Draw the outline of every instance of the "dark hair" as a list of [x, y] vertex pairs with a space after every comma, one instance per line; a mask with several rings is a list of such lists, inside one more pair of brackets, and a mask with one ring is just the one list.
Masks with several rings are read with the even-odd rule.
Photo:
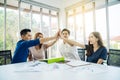
[[[93, 34], [97, 39], [98, 37], [98, 42], [97, 42], [100, 47], [104, 47], [102, 38], [99, 32], [94, 32], [90, 33]], [[87, 53], [86, 55], [89, 56], [93, 53], [93, 46], [94, 45], [90, 44], [90, 42], [88, 42]]]
[[70, 36], [70, 31], [68, 29], [64, 28], [62, 31], [63, 34], [63, 31], [67, 31]]
[[44, 35], [40, 32], [37, 32], [34, 37], [34, 39], [38, 39], [36, 38], [40, 35]]
[[27, 33], [27, 32], [31, 32], [31, 30], [29, 29], [22, 29], [20, 33], [21, 36], [24, 35], [28, 34]]

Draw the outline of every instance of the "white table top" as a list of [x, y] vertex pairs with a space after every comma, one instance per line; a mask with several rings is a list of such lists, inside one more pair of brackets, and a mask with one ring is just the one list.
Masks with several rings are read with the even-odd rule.
[[[85, 64], [84, 66], [84, 62], [78, 61], [69, 64], [71, 65], [73, 64], [75, 66], [76, 65], [76, 66], [77, 67], [71, 67], [71, 66], [65, 64], [61, 64], [57, 63], [47, 64], [43, 62], [35, 61], [37, 62], [28, 62], [15, 64], [11, 64], [2, 66], [0, 66], [0, 80], [120, 80], [120, 68], [116, 67], [107, 66], [103, 65], [93, 64]], [[83, 64], [81, 65], [77, 65], [76, 64], [76, 63], [78, 64]]]

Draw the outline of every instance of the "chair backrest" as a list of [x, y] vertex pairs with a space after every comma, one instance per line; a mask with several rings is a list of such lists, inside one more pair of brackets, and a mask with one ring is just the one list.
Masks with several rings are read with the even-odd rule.
[[12, 60], [11, 50], [4, 50], [0, 51], [0, 65], [10, 64]]
[[48, 59], [47, 49], [46, 51], [45, 49], [45, 59]]
[[81, 60], [85, 61], [85, 49], [78, 48], [77, 51], [78, 49], [78, 54], [81, 59]]
[[108, 63], [107, 61], [108, 65], [116, 66], [119, 66], [120, 68], [120, 50], [113, 49], [109, 49], [109, 50]]

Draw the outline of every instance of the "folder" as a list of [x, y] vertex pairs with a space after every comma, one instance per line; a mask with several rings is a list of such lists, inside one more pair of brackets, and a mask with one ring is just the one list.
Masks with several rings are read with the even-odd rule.
[[45, 59], [41, 59], [38, 61], [42, 61], [48, 63], [48, 64], [58, 62], [64, 62], [65, 61], [64, 57], [58, 57], [60, 58], [55, 58]]

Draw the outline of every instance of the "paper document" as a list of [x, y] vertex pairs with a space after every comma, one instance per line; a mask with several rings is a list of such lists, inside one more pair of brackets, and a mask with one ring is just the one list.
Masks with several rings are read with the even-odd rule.
[[73, 67], [82, 66], [86, 65], [90, 65], [90, 63], [82, 61], [72, 60], [74, 61], [71, 61], [67, 63], [66, 64]]

